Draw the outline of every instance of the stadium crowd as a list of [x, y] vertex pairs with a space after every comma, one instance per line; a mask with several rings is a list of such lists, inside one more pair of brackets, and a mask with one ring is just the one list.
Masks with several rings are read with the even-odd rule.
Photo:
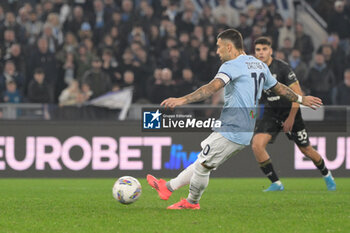
[[171, 0], [32, 0], [17, 1], [0, 1], [0, 84], [1, 102], [16, 103], [22, 102], [35, 103], [57, 103], [61, 106], [75, 106], [111, 91], [117, 91], [125, 87], [133, 86], [134, 90], [133, 102], [158, 104], [167, 97], [185, 95], [211, 80], [220, 64], [216, 56], [216, 34], [229, 27], [237, 28], [243, 35], [247, 54], [254, 54], [254, 40], [261, 35], [269, 36], [273, 39], [274, 56], [288, 62], [296, 73], [304, 93], [321, 97], [325, 104], [350, 105], [350, 4], [342, 1], [334, 1], [333, 8], [328, 11], [328, 36], [319, 48], [314, 48], [312, 38], [304, 31], [302, 23], [296, 22], [291, 18], [283, 18], [273, 3], [259, 8], [251, 4], [243, 11], [239, 11], [229, 5], [228, 0], [218, 0], [217, 6], [203, 4], [200, 8], [190, 0], [175, 1]]

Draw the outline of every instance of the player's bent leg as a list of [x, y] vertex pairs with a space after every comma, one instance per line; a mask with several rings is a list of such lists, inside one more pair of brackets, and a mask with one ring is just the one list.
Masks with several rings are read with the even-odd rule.
[[299, 146], [300, 151], [307, 157], [311, 159], [315, 165], [320, 171], [323, 176], [324, 179], [328, 190], [331, 191], [337, 190], [336, 189], [336, 184], [333, 177], [331, 173], [327, 168], [324, 161], [320, 155], [314, 148], [309, 145], [307, 146]]
[[147, 176], [147, 180], [148, 184], [158, 192], [159, 197], [163, 200], [167, 200], [171, 196], [172, 192], [168, 189], [166, 185], [166, 181], [162, 179], [157, 179], [153, 176], [149, 174]]
[[194, 163], [193, 163], [184, 170], [175, 178], [166, 183], [166, 185], [171, 192], [180, 188], [184, 186], [189, 184], [194, 170]]
[[252, 148], [256, 159], [259, 164], [261, 169], [265, 175], [269, 178], [272, 183], [269, 188], [268, 188], [263, 192], [274, 191], [283, 191], [284, 187], [282, 183], [280, 182], [278, 177], [275, 171], [274, 170], [272, 163], [268, 154], [266, 150], [266, 146], [272, 138], [273, 137], [269, 134], [263, 133], [259, 133], [255, 135], [254, 135], [252, 143]]
[[190, 188], [188, 198], [183, 200], [168, 207], [168, 209], [199, 209], [199, 201], [206, 187], [208, 186], [210, 173], [212, 169], [217, 168], [223, 163], [231, 157], [236, 154], [243, 149], [244, 149], [245, 145], [238, 144], [231, 141], [226, 138], [217, 132], [213, 132], [212, 134], [201, 143], [202, 150], [193, 166], [193, 174], [190, 181]]

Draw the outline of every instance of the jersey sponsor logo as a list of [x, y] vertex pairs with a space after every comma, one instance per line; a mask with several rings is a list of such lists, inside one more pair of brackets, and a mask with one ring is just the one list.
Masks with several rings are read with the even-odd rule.
[[280, 100], [280, 96], [274, 96], [270, 97], [267, 97], [267, 100], [273, 102], [273, 101], [277, 101]]
[[292, 70], [288, 75], [288, 79], [291, 80], [297, 79], [296, 78], [296, 76], [294, 72]]

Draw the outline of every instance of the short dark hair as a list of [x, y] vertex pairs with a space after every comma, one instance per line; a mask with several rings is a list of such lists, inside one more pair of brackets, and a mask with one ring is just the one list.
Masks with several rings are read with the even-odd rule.
[[268, 37], [264, 37], [265, 36], [261, 37], [258, 37], [254, 42], [255, 45], [259, 44], [263, 45], [267, 45], [271, 47], [272, 45], [272, 40]]
[[40, 67], [39, 67], [34, 70], [34, 74], [44, 74], [44, 70]]
[[238, 50], [243, 50], [243, 39], [241, 34], [238, 30], [232, 29], [228, 29], [223, 31], [217, 36], [217, 39], [221, 38], [223, 40], [230, 40]]

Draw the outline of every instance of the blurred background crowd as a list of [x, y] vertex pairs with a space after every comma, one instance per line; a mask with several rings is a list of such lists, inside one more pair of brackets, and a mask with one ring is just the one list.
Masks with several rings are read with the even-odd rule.
[[[254, 54], [254, 40], [261, 35], [272, 37], [273, 42], [274, 56], [288, 62], [296, 73], [304, 93], [321, 97], [326, 105], [350, 105], [350, 1], [308, 1], [328, 23], [328, 34], [320, 47], [315, 47], [311, 37], [301, 23], [291, 17], [283, 17], [273, 4], [267, 4], [260, 8], [250, 4], [243, 12], [233, 8], [227, 0], [218, 0], [216, 5], [203, 4], [200, 8], [190, 0], [32, 0], [2, 0], [0, 4], [0, 88], [1, 102], [14, 103], [52, 103], [61, 106], [76, 106], [111, 91], [117, 91], [127, 87], [133, 86], [133, 103], [150, 103], [159, 104], [164, 98], [180, 96], [188, 93], [211, 80], [221, 63], [216, 55], [216, 35], [221, 31], [231, 27], [237, 28], [243, 35], [247, 54]], [[219, 102], [220, 98], [214, 97], [209, 103]]]

